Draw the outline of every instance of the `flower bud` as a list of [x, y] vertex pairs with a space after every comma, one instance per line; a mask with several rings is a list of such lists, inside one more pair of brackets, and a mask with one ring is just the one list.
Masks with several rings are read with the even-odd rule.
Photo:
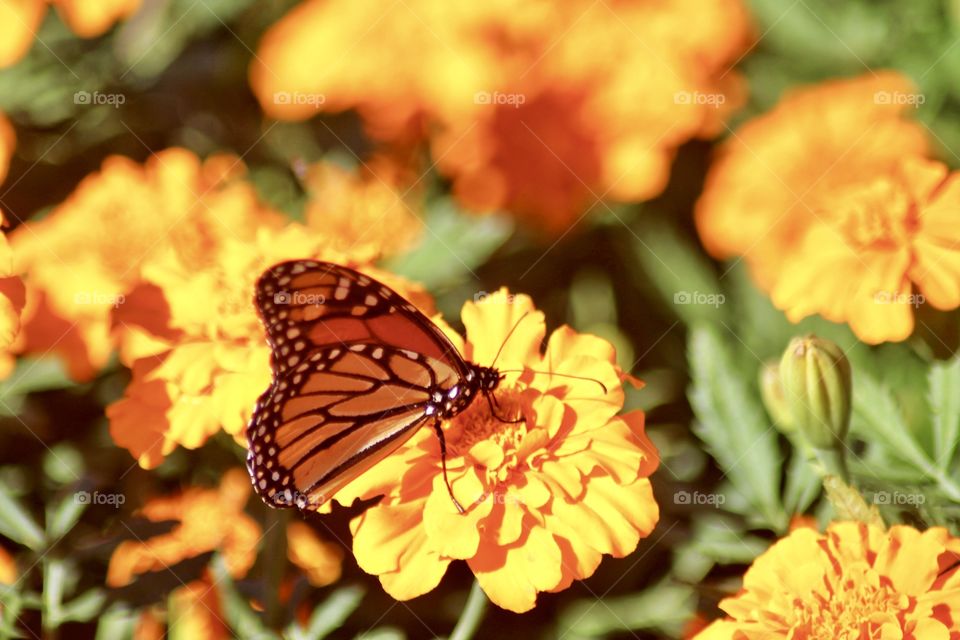
[[792, 424], [802, 438], [818, 449], [830, 449], [838, 447], [847, 434], [850, 421], [852, 388], [850, 364], [840, 347], [832, 342], [811, 335], [792, 339], [781, 360], [779, 373], [786, 404], [789, 408]]
[[760, 370], [760, 386], [762, 401], [768, 413], [773, 420], [776, 427], [784, 434], [793, 433], [795, 429], [790, 408], [786, 401], [780, 377], [779, 362], [766, 362]]

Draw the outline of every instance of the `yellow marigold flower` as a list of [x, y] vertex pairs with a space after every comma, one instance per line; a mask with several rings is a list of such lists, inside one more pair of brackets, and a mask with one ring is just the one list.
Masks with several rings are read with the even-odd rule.
[[17, 272], [28, 273], [28, 304], [23, 315], [22, 351], [43, 354], [51, 351], [64, 358], [73, 377], [87, 380], [105, 364], [116, 343], [110, 324], [110, 313], [123, 305], [130, 288], [140, 281], [142, 266], [154, 256], [172, 248], [182, 255], [198, 260], [212, 253], [222, 238], [252, 238], [257, 227], [282, 225], [282, 217], [261, 205], [251, 185], [239, 179], [245, 170], [239, 160], [231, 156], [214, 156], [203, 162], [186, 149], [169, 149], [152, 156], [143, 166], [118, 155], [106, 159], [100, 172], [88, 176], [64, 202], [39, 222], [25, 222], [10, 235]]
[[[262, 228], [251, 242], [222, 237], [217, 248], [196, 263], [171, 248], [142, 268], [142, 283], [129, 292], [127, 301], [116, 310], [115, 319], [133, 339], [125, 341], [122, 356], [133, 370], [133, 378], [122, 399], [106, 408], [115, 444], [128, 449], [143, 468], [154, 468], [179, 445], [196, 449], [222, 428], [245, 446], [244, 430], [258, 396], [270, 385], [269, 351], [252, 300], [256, 279], [271, 265], [293, 258], [315, 258], [350, 264], [350, 256], [331, 250], [332, 240], [295, 223], [281, 229]], [[387, 274], [371, 273], [419, 303], [430, 308], [423, 293]], [[137, 332], [144, 332], [152, 339], [145, 342]]]
[[[956, 210], [957, 191], [944, 166], [923, 159], [929, 147], [923, 126], [903, 117], [904, 110], [919, 99], [908, 81], [896, 73], [881, 74], [825, 83], [789, 95], [773, 111], [746, 124], [726, 144], [707, 178], [707, 184], [696, 210], [698, 229], [708, 250], [718, 257], [743, 256], [756, 280], [793, 322], [815, 313], [831, 321], [848, 323], [861, 340], [871, 343], [904, 339], [913, 329], [912, 307], [926, 300], [941, 310], [960, 306], [960, 255], [952, 248], [958, 238], [951, 212]], [[913, 295], [915, 285], [922, 295]]]
[[234, 578], [244, 576], [256, 560], [256, 551], [261, 535], [261, 530], [255, 521], [243, 512], [251, 491], [248, 475], [243, 470], [234, 469], [225, 473], [218, 489], [189, 488], [178, 495], [153, 499], [137, 512], [139, 516], [153, 522], [175, 521], [179, 523], [170, 532], [153, 537], [145, 541], [124, 541], [114, 550], [109, 563], [106, 582], [110, 587], [120, 587], [131, 583], [138, 574], [162, 570], [183, 560], [216, 550], [223, 555], [228, 570]]
[[340, 545], [323, 540], [314, 533], [310, 526], [303, 522], [293, 521], [287, 526], [288, 557], [291, 562], [303, 570], [304, 574], [312, 585], [319, 587], [326, 586], [335, 582], [339, 579], [342, 571], [343, 551]]
[[769, 640], [786, 639], [828, 640], [870, 638], [911, 638], [927, 640], [948, 640], [960, 634], [960, 601], [957, 596], [958, 577], [955, 571], [939, 575], [956, 560], [957, 540], [941, 527], [921, 532], [909, 526], [896, 525], [887, 531], [862, 523], [844, 522], [831, 524], [824, 535], [805, 527], [796, 529], [755, 560], [744, 576], [742, 592], [721, 602], [719, 607], [731, 617], [715, 622], [695, 637], [699, 640]]
[[94, 2], [87, 0], [0, 0], [0, 67], [8, 66], [19, 60], [29, 49], [47, 11], [48, 5], [54, 5], [67, 25], [80, 37], [94, 37], [103, 33], [111, 27], [116, 21], [127, 18], [138, 10], [142, 0], [98, 0]]
[[251, 70], [251, 84], [266, 113], [277, 118], [303, 119], [324, 111], [358, 110], [371, 136], [393, 142], [427, 135], [440, 170], [453, 179], [453, 191], [469, 206], [483, 210], [507, 208], [553, 230], [566, 228], [600, 197], [625, 202], [655, 196], [664, 188], [675, 148], [692, 137], [715, 134], [726, 116], [740, 101], [739, 78], [725, 70], [746, 50], [749, 42], [748, 15], [740, 0], [682, 0], [666, 3], [593, 4], [587, 0], [500, 0], [482, 3], [451, 3], [440, 0], [418, 0], [387, 8], [378, 2], [309, 0], [297, 6], [265, 35]]
[[[532, 608], [540, 591], [558, 591], [594, 573], [604, 553], [619, 557], [629, 554], [657, 523], [659, 513], [648, 478], [658, 463], [658, 454], [644, 433], [644, 415], [639, 411], [617, 416], [623, 405], [622, 373], [616, 366], [613, 346], [598, 337], [578, 334], [566, 327], [554, 331], [541, 354], [545, 331], [543, 314], [535, 310], [529, 297], [501, 291], [478, 303], [468, 302], [461, 312], [468, 340], [448, 332], [466, 358], [481, 365], [494, 364], [503, 371], [524, 369], [522, 374], [509, 373], [495, 393], [495, 404], [478, 397], [469, 409], [445, 425], [449, 473], [454, 494], [467, 513], [458, 513], [443, 482], [438, 441], [430, 429], [425, 429], [397, 452], [337, 493], [340, 503], [385, 494], [383, 500], [352, 521], [355, 557], [364, 570], [378, 576], [387, 593], [404, 601], [436, 588], [451, 560], [466, 560], [488, 597], [499, 606], [521, 613]], [[588, 381], [533, 374], [532, 370], [580, 376]], [[503, 421], [521, 417], [517, 424]]]

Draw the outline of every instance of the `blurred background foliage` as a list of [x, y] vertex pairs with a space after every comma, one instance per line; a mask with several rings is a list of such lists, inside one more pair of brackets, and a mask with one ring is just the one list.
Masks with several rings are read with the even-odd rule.
[[[815, 319], [793, 326], [753, 287], [742, 263], [713, 263], [700, 249], [690, 215], [715, 143], [693, 140], [679, 150], [666, 191], [652, 202], [598, 210], [556, 242], [517, 225], [505, 215], [476, 218], [459, 210], [440, 176], [429, 175], [424, 220], [431, 230], [411, 253], [391, 259], [387, 267], [427, 285], [445, 316], [454, 319], [464, 300], [504, 286], [531, 294], [554, 327], [565, 322], [616, 344], [621, 365], [645, 381], [643, 390], [629, 392], [628, 408], [643, 408], [663, 462], [652, 482], [662, 511], [660, 527], [627, 559], [606, 559], [592, 578], [557, 595], [543, 594], [535, 611], [522, 617], [495, 608], [488, 611], [478, 637], [492, 637], [505, 628], [525, 637], [678, 637], [698, 610], [711, 618], [719, 598], [736, 590], [741, 570], [804, 512], [831, 517], [815, 468], [774, 429], [761, 401], [758, 380], [762, 364], [779, 356], [790, 337], [809, 330], [833, 339], [847, 351], [855, 370], [854, 444], [863, 461], [852, 466], [860, 485], [888, 491], [921, 487], [929, 499], [920, 506], [883, 506], [887, 520], [944, 524], [960, 534], [960, 488], [955, 449], [960, 427], [960, 362], [949, 357], [958, 343], [957, 313], [927, 319], [936, 335], [919, 334], [906, 343], [867, 349], [846, 328]], [[266, 120], [247, 86], [248, 65], [263, 32], [295, 4], [292, 0], [156, 0], [100, 38], [80, 40], [51, 12], [25, 60], [0, 72], [0, 108], [16, 125], [18, 141], [3, 196], [12, 224], [41, 217], [112, 153], [142, 161], [167, 146], [183, 146], [203, 156], [226, 150], [240, 153], [262, 198], [294, 217], [301, 215], [305, 196], [296, 167], [326, 158], [351, 166], [371, 150], [356, 117], [349, 112], [293, 123]], [[102, 408], [120, 396], [129, 373], [116, 365], [83, 386], [69, 381], [55, 360], [22, 360], [13, 376], [0, 385], [0, 535], [30, 550], [18, 587], [4, 587], [0, 637], [27, 637], [14, 621], [47, 636], [116, 638], [131, 633], [137, 610], [198, 575], [209, 561], [227, 586], [224, 613], [239, 637], [263, 637], [267, 633], [247, 602], [262, 595], [263, 558], [246, 579], [234, 584], [209, 556], [119, 590], [102, 586], [110, 551], [133, 532], [164, 526], [138, 521], [132, 513], [146, 496], [188, 484], [215, 485], [223, 470], [241, 461], [237, 448], [212, 442], [198, 452], [179, 449], [150, 474], [111, 442]], [[748, 0], [759, 41], [738, 64], [749, 85], [749, 100], [729, 126], [769, 109], [792, 86], [879, 68], [897, 68], [912, 76], [926, 99], [916, 113], [941, 146], [942, 160], [957, 168], [960, 140], [960, 1]], [[398, 606], [346, 554], [343, 579], [312, 594], [301, 578], [294, 587], [288, 611], [307, 601], [313, 606], [307, 620], [287, 621], [290, 638], [352, 637], [417, 638], [429, 635], [419, 621], [449, 629], [467, 598], [471, 574], [454, 566], [440, 591]], [[129, 498], [121, 506], [76, 504], [74, 493], [115, 485]], [[124, 95], [120, 106], [77, 104], [74, 94], [97, 91]], [[683, 492], [727, 496], [720, 508], [682, 502]], [[338, 510], [323, 525], [345, 540], [351, 511]], [[719, 304], [675, 304], [684, 291], [723, 296]], [[256, 500], [257, 519], [270, 517]]]

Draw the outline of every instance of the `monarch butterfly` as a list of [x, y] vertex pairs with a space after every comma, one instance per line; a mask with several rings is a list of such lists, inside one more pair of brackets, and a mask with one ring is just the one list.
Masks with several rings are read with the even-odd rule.
[[[342, 487], [399, 448], [423, 426], [430, 423], [439, 438], [444, 477], [446, 482], [446, 445], [440, 423], [464, 411], [479, 394], [489, 397], [505, 376], [495, 369], [467, 362], [440, 329], [407, 300], [383, 284], [355, 270], [327, 262], [300, 260], [277, 264], [262, 274], [256, 285], [255, 301], [272, 350], [273, 384], [259, 397], [246, 432], [248, 443], [247, 467], [256, 491], [269, 506], [317, 509]], [[447, 482], [447, 488], [458, 510], [463, 511]]]

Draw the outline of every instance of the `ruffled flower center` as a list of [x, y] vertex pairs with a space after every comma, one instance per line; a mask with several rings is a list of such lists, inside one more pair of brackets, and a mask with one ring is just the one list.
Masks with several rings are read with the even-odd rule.
[[453, 455], [465, 455], [476, 445], [482, 442], [494, 447], [503, 454], [499, 464], [486, 468], [488, 479], [494, 482], [504, 482], [514, 470], [518, 470], [523, 462], [521, 452], [522, 446], [530, 431], [522, 415], [519, 389], [515, 387], [498, 388], [489, 399], [482, 397], [477, 398], [468, 409], [452, 419], [450, 445]]
[[846, 569], [845, 575], [838, 578], [830, 586], [831, 593], [825, 595], [815, 594], [809, 599], [796, 598], [793, 603], [795, 620], [799, 623], [792, 628], [799, 636], [813, 640], [856, 640], [886, 637], [891, 625], [897, 629], [902, 628], [898, 617], [902, 612], [909, 611], [915, 604], [908, 595], [898, 592], [872, 569], [864, 565]]
[[917, 227], [917, 212], [911, 196], [901, 184], [887, 177], [880, 177], [870, 182], [851, 186], [840, 191], [835, 200], [836, 204], [828, 214], [829, 218], [834, 220], [838, 229], [846, 239], [857, 247], [892, 250], [906, 246]]

